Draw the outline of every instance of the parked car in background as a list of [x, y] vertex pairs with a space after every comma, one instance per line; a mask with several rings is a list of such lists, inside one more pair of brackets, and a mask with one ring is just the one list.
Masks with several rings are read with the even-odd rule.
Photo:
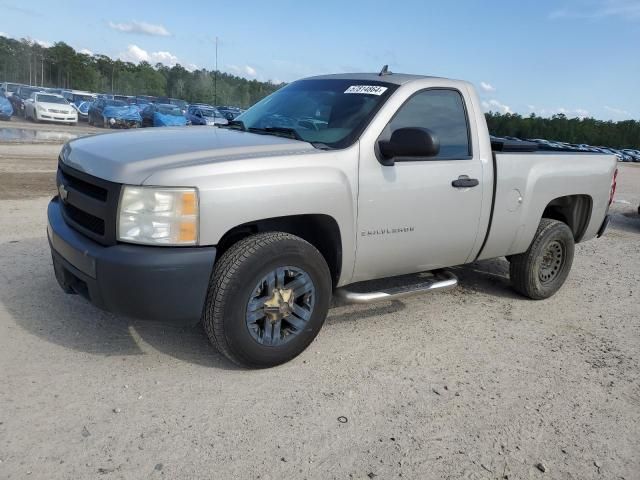
[[196, 104], [194, 105], [190, 105], [187, 111], [186, 117], [190, 121], [192, 125], [224, 125], [228, 124], [228, 120], [214, 107], [206, 104]]
[[89, 92], [81, 91], [74, 91], [76, 90], [70, 92], [70, 95], [68, 99], [70, 103], [73, 107], [78, 113], [78, 117], [80, 121], [88, 121], [88, 110], [91, 103], [96, 99], [95, 95]]
[[68, 89], [56, 88], [47, 88], [42, 90], [48, 93], [50, 93], [57, 94], [63, 96], [67, 101], [71, 102], [72, 96], [72, 90]]
[[89, 125], [101, 126], [105, 128], [135, 128], [140, 126], [142, 122], [139, 110], [135, 106], [129, 105], [125, 102], [121, 100], [103, 98], [99, 98], [89, 106], [88, 113], [88, 121]]
[[170, 104], [179, 107], [183, 114], [183, 115], [187, 113], [188, 103], [185, 101], [180, 99], [164, 97], [158, 97], [157, 102], [155, 103], [164, 104]]
[[236, 107], [224, 106], [216, 106], [217, 110], [229, 121], [233, 120], [242, 113], [245, 111], [241, 109]]
[[141, 104], [147, 104], [156, 103], [158, 102], [158, 98], [154, 96], [144, 95], [139, 95], [135, 96], [136, 103]]
[[62, 95], [43, 92], [37, 92], [32, 94], [30, 98], [25, 101], [25, 118], [36, 122], [43, 121], [73, 124], [77, 123], [78, 119], [77, 112]]
[[5, 97], [0, 95], [0, 120], [10, 120], [13, 113], [13, 109], [9, 99]]
[[141, 111], [142, 123], [143, 127], [181, 126], [186, 126], [189, 122], [178, 106], [170, 104], [149, 104]]
[[622, 151], [626, 154], [630, 156], [633, 162], [640, 162], [640, 150], [628, 149], [623, 149]]
[[72, 106], [77, 110], [78, 116], [78, 120], [80, 121], [84, 121], [88, 122], [88, 112], [90, 107], [92, 103], [91, 101], [85, 101], [78, 104], [80, 105], [72, 104]]
[[90, 92], [74, 90], [70, 92], [70, 96], [69, 101], [75, 104], [79, 104], [86, 101], [92, 101], [96, 99], [96, 95]]
[[38, 92], [43, 90], [42, 87], [34, 87], [21, 85], [13, 95], [9, 99], [13, 107], [14, 115], [18, 116], [25, 117], [25, 101], [30, 98], [33, 93]]
[[13, 95], [18, 89], [21, 85], [22, 84], [15, 83], [5, 82], [1, 84], [0, 85], [0, 89], [4, 95], [7, 98]]

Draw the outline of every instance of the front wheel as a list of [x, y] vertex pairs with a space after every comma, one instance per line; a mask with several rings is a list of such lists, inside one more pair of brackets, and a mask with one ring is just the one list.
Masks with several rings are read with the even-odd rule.
[[513, 288], [520, 293], [532, 299], [538, 300], [548, 298], [557, 292], [566, 280], [572, 265], [574, 253], [574, 240], [572, 231], [565, 223], [555, 220], [543, 218], [528, 250], [522, 254], [512, 255], [510, 259], [510, 277]]
[[300, 354], [316, 337], [326, 317], [331, 299], [332, 283], [328, 266], [320, 252], [309, 243], [296, 236], [280, 232], [267, 232], [247, 237], [231, 247], [217, 263], [210, 283], [203, 315], [203, 323], [209, 338], [219, 351], [232, 361], [242, 366], [256, 368], [265, 368], [285, 363]]

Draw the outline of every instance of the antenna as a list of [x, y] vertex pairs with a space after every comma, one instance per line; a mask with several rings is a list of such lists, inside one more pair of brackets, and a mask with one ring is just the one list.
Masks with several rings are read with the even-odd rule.
[[388, 65], [384, 65], [379, 73], [379, 76], [391, 75], [389, 74], [393, 73], [388, 70]]

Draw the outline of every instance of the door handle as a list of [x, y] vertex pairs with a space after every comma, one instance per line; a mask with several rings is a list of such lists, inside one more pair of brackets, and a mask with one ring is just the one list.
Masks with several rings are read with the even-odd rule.
[[451, 185], [456, 188], [465, 188], [474, 187], [480, 184], [479, 183], [478, 179], [470, 178], [466, 175], [462, 175], [457, 179], [452, 181]]

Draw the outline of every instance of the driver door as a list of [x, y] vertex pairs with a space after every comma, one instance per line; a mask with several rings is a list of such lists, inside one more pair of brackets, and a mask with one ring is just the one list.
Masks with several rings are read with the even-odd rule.
[[[381, 133], [379, 139], [388, 140], [394, 130], [401, 128], [425, 128], [434, 133], [440, 144], [439, 153], [433, 157], [423, 158], [413, 157], [395, 158], [395, 165], [383, 167], [378, 158], [380, 152], [373, 148], [361, 148], [359, 182], [357, 248], [354, 281], [385, 277], [434, 269], [464, 263], [471, 254], [477, 237], [482, 206], [483, 189], [491, 187], [484, 184], [478, 147], [474, 149], [467, 111], [467, 102], [463, 93], [455, 89], [430, 88], [419, 91], [408, 98]], [[478, 181], [475, 186], [469, 187], [467, 182], [455, 182], [464, 176]]]

